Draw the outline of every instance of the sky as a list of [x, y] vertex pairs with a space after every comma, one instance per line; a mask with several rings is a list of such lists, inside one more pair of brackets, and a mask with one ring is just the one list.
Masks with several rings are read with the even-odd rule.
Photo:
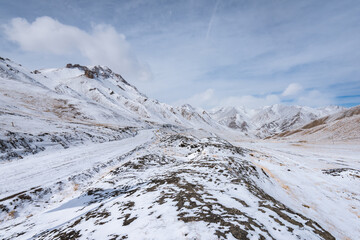
[[136, 0], [130, 1], [108, 0], [101, 1], [79, 0], [75, 1], [65, 0], [14, 0], [10, 1], [0, 0], [0, 56], [9, 58], [31, 69], [52, 68], [64, 67], [68, 63], [78, 63], [84, 65], [104, 65], [119, 73], [127, 80], [148, 96], [169, 104], [178, 105], [188, 103], [196, 107], [207, 109], [222, 106], [242, 106], [254, 108], [275, 104], [300, 105], [319, 107], [330, 105], [354, 106], [360, 104], [360, 1], [342, 0], [285, 1], [277, 0], [208, 0], [156, 1]]

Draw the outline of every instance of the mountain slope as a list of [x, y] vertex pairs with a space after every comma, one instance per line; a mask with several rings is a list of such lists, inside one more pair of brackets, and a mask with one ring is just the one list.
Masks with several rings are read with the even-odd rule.
[[[100, 66], [88, 67], [77, 65], [68, 64], [66, 68], [58, 69], [52, 69], [38, 70], [37, 72], [52, 80], [51, 86], [55, 92], [69, 95], [89, 101], [93, 101], [103, 106], [107, 106], [121, 115], [128, 115], [129, 118], [159, 124], [170, 124], [193, 127], [202, 126], [200, 127], [220, 128], [222, 127], [215, 122], [205, 113], [200, 113], [189, 105], [185, 105], [180, 107], [175, 108], [168, 105], [149, 98], [140, 92], [133, 86], [128, 83], [118, 74], [112, 72], [109, 68]], [[56, 81], [56, 87], [54, 84]]]
[[247, 135], [252, 135], [252, 131], [256, 128], [251, 120], [252, 115], [256, 112], [242, 108], [228, 107], [225, 107], [221, 108], [215, 109], [210, 112], [211, 117], [213, 117], [220, 124], [226, 126], [239, 132], [243, 132]]
[[0, 160], [20, 157], [24, 155], [38, 152], [52, 146], [65, 147], [90, 141], [100, 142], [116, 140], [135, 134], [137, 129], [147, 128], [159, 125], [173, 125], [191, 128], [216, 129], [220, 130], [225, 128], [211, 119], [205, 112], [199, 112], [190, 106], [184, 106], [175, 108], [147, 97], [123, 79], [119, 74], [113, 73], [110, 69], [100, 66], [90, 67], [68, 64], [66, 68], [37, 70], [31, 72], [22, 66], [7, 59], [1, 59], [0, 64], [0, 87], [1, 119], [3, 124], [0, 132], [1, 138], [0, 142], [1, 150]]
[[275, 138], [294, 139], [306, 141], [333, 142], [356, 142], [360, 141], [360, 106], [356, 106], [342, 111], [341, 112], [317, 119], [299, 128], [292, 131], [289, 131], [276, 135]]
[[19, 65], [8, 60], [0, 60], [0, 112], [1, 125], [0, 134], [1, 137], [0, 142], [1, 151], [0, 160], [16, 158], [20, 158], [28, 154], [34, 154], [49, 148], [64, 148], [90, 141], [95, 142], [101, 142], [121, 139], [125, 137], [131, 136], [137, 132], [132, 127], [146, 127], [145, 123], [114, 111], [93, 101], [87, 101], [86, 99], [76, 98], [68, 94], [63, 94], [53, 90], [51, 84], [55, 85], [53, 80], [39, 74], [34, 74]]

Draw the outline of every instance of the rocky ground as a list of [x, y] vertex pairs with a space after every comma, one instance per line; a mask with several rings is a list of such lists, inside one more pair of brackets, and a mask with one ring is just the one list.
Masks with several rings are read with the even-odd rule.
[[[27, 183], [2, 188], [0, 202], [1, 210], [0, 237], [4, 239], [78, 239], [242, 239], [335, 239], [332, 234], [313, 220], [286, 205], [266, 192], [261, 186], [272, 186], [279, 189], [278, 183], [261, 168], [252, 163], [249, 159], [255, 153], [250, 150], [235, 146], [224, 140], [205, 133], [189, 133], [184, 129], [168, 129], [143, 130], [137, 137], [106, 143], [102, 143], [84, 146], [74, 155], [75, 148], [66, 149], [61, 152], [43, 152], [43, 157], [55, 159], [47, 171], [52, 171], [52, 177], [46, 182], [39, 175], [48, 176], [48, 172], [30, 170], [20, 175], [5, 174], [4, 176], [15, 181], [17, 178], [28, 179]], [[95, 145], [105, 150], [98, 155], [90, 152]], [[39, 161], [42, 158], [26, 157], [21, 161]], [[82, 168], [72, 169], [75, 164], [80, 164], [85, 161], [92, 164], [85, 164]], [[59, 177], [55, 177], [58, 168]]]

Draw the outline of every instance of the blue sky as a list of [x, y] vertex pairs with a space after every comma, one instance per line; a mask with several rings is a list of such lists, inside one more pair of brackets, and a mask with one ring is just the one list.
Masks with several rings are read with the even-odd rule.
[[0, 2], [0, 56], [10, 58], [32, 69], [40, 68], [61, 67], [70, 62], [88, 65], [106, 65], [121, 74], [148, 96], [170, 104], [178, 105], [186, 102], [199, 107], [207, 108], [230, 105], [238, 106], [242, 105], [252, 108], [278, 103], [304, 105], [318, 107], [332, 104], [347, 106], [360, 105], [360, 1], [279, 1], [200, 0], [186, 1], [73, 1], [13, 0]]

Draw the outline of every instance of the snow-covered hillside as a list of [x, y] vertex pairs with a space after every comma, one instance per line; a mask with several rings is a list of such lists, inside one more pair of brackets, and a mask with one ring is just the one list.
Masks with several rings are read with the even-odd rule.
[[[166, 129], [141, 131], [135, 138], [111, 143], [103, 143], [95, 147], [91, 145], [79, 148], [53, 152], [44, 152], [38, 157], [30, 156], [23, 159], [23, 164], [16, 162], [9, 163], [0, 169], [2, 176], [0, 200], [2, 210], [0, 228], [0, 237], [6, 239], [20, 238], [53, 239], [237, 239], [335, 239], [332, 235], [315, 221], [288, 207], [268, 194], [261, 186], [271, 186], [283, 192], [281, 188], [268, 174], [248, 160], [251, 152], [242, 148], [236, 147], [221, 139], [209, 136], [198, 138], [191, 132]], [[38, 168], [32, 167], [37, 161], [42, 161]], [[15, 169], [14, 174], [8, 169]], [[80, 163], [86, 160], [86, 165]]]
[[347, 142], [360, 142], [360, 105], [352, 108], [346, 109], [340, 112], [321, 118], [315, 120], [297, 129], [291, 131], [287, 131], [273, 137], [288, 140], [308, 141], [315, 142], [338, 142], [342, 143]]
[[[32, 72], [21, 66], [7, 59], [1, 59], [0, 64], [1, 119], [2, 125], [0, 133], [2, 144], [2, 154], [0, 159], [8, 159], [14, 157], [20, 157], [24, 154], [39, 152], [47, 147], [57, 145], [65, 146], [86, 141], [93, 141], [100, 142], [119, 139], [134, 134], [133, 128], [146, 128], [164, 125], [175, 125], [197, 129], [201, 128], [205, 129], [224, 130], [225, 127], [215, 121], [204, 111], [200, 112], [188, 105], [173, 107], [149, 98], [139, 92], [136, 88], [125, 81], [119, 74], [113, 73], [110, 69], [100, 66], [90, 67], [68, 64], [65, 68], [37, 70]], [[97, 130], [93, 130], [94, 126]]]
[[251, 162], [265, 171], [270, 178], [276, 181], [276, 185], [281, 187], [285, 191], [281, 191], [273, 185], [263, 187], [277, 199], [282, 199], [281, 201], [292, 208], [315, 220], [323, 227], [333, 234], [338, 239], [357, 239], [360, 234], [360, 225], [358, 224], [360, 215], [360, 163], [359, 159], [360, 151], [359, 142], [351, 142], [334, 144], [333, 142], [325, 143], [320, 142], [316, 143], [277, 141], [272, 139], [268, 141], [239, 142], [234, 144], [254, 150], [250, 155]]

